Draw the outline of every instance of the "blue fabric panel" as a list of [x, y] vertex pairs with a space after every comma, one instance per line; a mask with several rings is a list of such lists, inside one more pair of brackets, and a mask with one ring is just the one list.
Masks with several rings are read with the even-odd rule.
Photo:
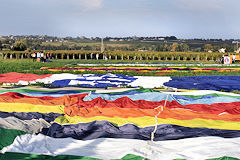
[[[114, 125], [107, 121], [95, 121], [88, 123], [82, 123], [70, 125], [61, 125], [56, 123], [52, 124], [50, 128], [48, 129], [45, 128], [41, 133], [48, 136], [56, 138], [65, 138], [70, 137], [75, 139], [84, 140], [89, 140], [99, 138], [122, 138], [133, 139], [150, 140], [152, 131], [154, 130], [154, 126], [147, 127], [143, 128], [139, 128], [139, 127], [132, 124], [128, 124], [118, 127], [114, 126]], [[155, 141], [172, 140], [187, 138], [201, 137], [210, 136], [216, 136], [220, 137], [229, 138], [240, 137], [240, 130], [223, 130], [219, 129], [197, 128], [193, 128], [174, 125], [168, 124], [164, 124], [162, 125], [158, 125], [157, 130], [155, 134]]]
[[[89, 96], [85, 96], [84, 99], [84, 101], [90, 101], [98, 97], [102, 97], [100, 98], [104, 99], [108, 100], [113, 101], [119, 98], [123, 97], [127, 97], [133, 100], [143, 100], [143, 99], [147, 101], [159, 101], [166, 100], [167, 96], [167, 94], [156, 92], [146, 92], [148, 93], [144, 93], [129, 95], [125, 94], [119, 95], [105, 94], [101, 94], [93, 93]], [[167, 100], [170, 101], [175, 100], [171, 95], [169, 95]]]
[[0, 112], [0, 118], [15, 117], [22, 120], [28, 120], [37, 119], [41, 119], [39, 118], [46, 120], [47, 122], [51, 122], [55, 120], [57, 117], [62, 116], [65, 114], [53, 113], [46, 113], [30, 112]]
[[239, 90], [240, 88], [240, 76], [233, 76], [223, 75], [218, 75], [216, 76], [202, 76], [184, 77], [170, 77], [173, 79], [168, 82], [164, 83], [165, 86], [172, 87], [180, 89], [190, 89], [209, 90], [221, 90], [228, 91]]

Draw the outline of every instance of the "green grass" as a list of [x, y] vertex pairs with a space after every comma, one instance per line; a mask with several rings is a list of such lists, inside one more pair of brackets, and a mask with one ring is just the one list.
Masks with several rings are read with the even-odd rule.
[[106, 61], [101, 59], [102, 60], [98, 60], [92, 59], [93, 60], [87, 59], [89, 60], [81, 59], [57, 59], [59, 60], [55, 60], [53, 61], [60, 62], [77, 61], [82, 61], [94, 63], [103, 62], [109, 62], [116, 63], [123, 62], [140, 63], [140, 64], [144, 63], [148, 64], [155, 63], [167, 63], [184, 64], [192, 63], [199, 64], [199, 63], [206, 64], [215, 64], [215, 63], [210, 61], [209, 63], [205, 61], [177, 61], [178, 60], [174, 61], [166, 61], [150, 60], [114, 60], [114, 59]]
[[54, 46], [61, 46], [62, 44], [65, 45], [69, 46], [73, 45], [80, 46], [101, 46], [101, 45], [100, 41], [99, 43], [95, 42], [97, 43], [82, 43], [68, 42], [44, 42], [40, 45], [45, 46], [49, 45]]
[[[60, 67], [73, 66], [77, 66], [77, 63], [75, 63], [68, 65], [68, 63], [60, 63], [61, 61], [57, 61], [58, 63], [47, 63], [33, 62], [33, 61], [29, 59], [17, 60], [11, 59], [13, 60], [8, 59], [6, 60], [0, 59], [0, 73], [18, 72], [19, 73], [32, 73], [40, 75], [47, 74], [69, 73], [76, 74], [101, 74], [108, 73], [107, 71], [105, 72], [87, 71], [83, 72], [77, 71], [61, 71], [57, 72], [47, 71], [40, 70], [41, 67]], [[137, 73], [133, 71], [134, 72], [121, 72], [116, 71], [110, 73], [116, 74], [120, 74], [136, 76], [141, 76], [139, 75], [146, 76], [172, 76], [177, 77], [186, 76], [190, 76], [211, 75], [240, 75], [240, 71], [238, 72], [211, 72], [207, 73], [203, 72], [190, 72], [192, 71], [177, 73], [179, 72], [171, 73]], [[225, 67], [227, 66], [216, 67], [215, 65], [215, 68], [220, 68]], [[205, 68], [200, 66], [199, 66], [199, 68]], [[234, 67], [227, 67], [230, 68], [236, 68]], [[92, 67], [87, 66], [90, 68]], [[115, 61], [110, 61], [113, 62]]]

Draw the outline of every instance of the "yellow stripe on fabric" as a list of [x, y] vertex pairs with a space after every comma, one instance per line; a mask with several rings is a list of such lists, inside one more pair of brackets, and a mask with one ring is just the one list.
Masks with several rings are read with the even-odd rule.
[[53, 112], [54, 113], [58, 113], [63, 114], [64, 112], [64, 106], [59, 105], [55, 106], [41, 105], [36, 105], [24, 103], [0, 103], [0, 111], [7, 112], [34, 112], [45, 113], [49, 113]]
[[[71, 124], [84, 123], [88, 123], [94, 121], [98, 121], [105, 120], [110, 122], [117, 126], [121, 126], [125, 124], [134, 124], [140, 127], [144, 127], [151, 126], [155, 125], [155, 118], [153, 117], [148, 117], [128, 118], [112, 117], [114, 118], [109, 117], [99, 116], [89, 118], [77, 117], [79, 116], [72, 117], [65, 115], [66, 116], [62, 116], [55, 119], [55, 122], [62, 124]], [[158, 124], [169, 124], [178, 125], [186, 127], [200, 127], [216, 129], [236, 130], [240, 130], [240, 122], [233, 122], [218, 120], [197, 119], [187, 120], [179, 120], [170, 118], [164, 119], [158, 118]]]
[[15, 86], [12, 85], [0, 85], [0, 87], [10, 87], [8, 88], [13, 87]]

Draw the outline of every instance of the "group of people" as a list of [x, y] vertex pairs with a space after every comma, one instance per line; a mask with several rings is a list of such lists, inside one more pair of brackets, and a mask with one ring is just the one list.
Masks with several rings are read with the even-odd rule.
[[[220, 59], [221, 63], [224, 64], [225, 64], [226, 59], [225, 61], [225, 59], [227, 58], [231, 58], [233, 64], [234, 62], [235, 64], [236, 59], [236, 55], [235, 54], [231, 56], [229, 55], [223, 55]], [[229, 62], [231, 61], [229, 60], [228, 60]]]
[[[94, 59], [99, 60], [99, 54], [97, 53], [94, 58], [94, 54], [92, 52], [90, 55], [90, 59]], [[108, 59], [106, 55], [103, 55], [103, 59], [107, 61]]]
[[31, 59], [32, 57], [33, 61], [44, 62], [42, 63], [46, 62], [46, 60], [50, 58], [50, 54], [49, 53], [45, 53], [41, 51], [40, 51], [36, 53], [34, 51], [31, 55]]
[[[47, 61], [49, 59], [50, 59], [54, 58], [52, 54], [48, 53], [50, 52], [45, 53], [42, 51], [38, 51], [40, 52], [33, 52], [31, 55], [31, 57], [35, 63], [35, 61], [39, 62], [43, 62], [43, 63]], [[100, 60], [99, 59], [100, 55], [98, 53], [94, 55], [92, 52], [90, 55], [91, 60], [92, 59]], [[107, 62], [108, 58], [106, 55], [105, 55], [103, 55], [103, 60], [106, 60]]]
[[[94, 54], [92, 52], [90, 55], [90, 59], [94, 59]], [[99, 59], [99, 55], [98, 52], [95, 56], [95, 59], [98, 60]]]

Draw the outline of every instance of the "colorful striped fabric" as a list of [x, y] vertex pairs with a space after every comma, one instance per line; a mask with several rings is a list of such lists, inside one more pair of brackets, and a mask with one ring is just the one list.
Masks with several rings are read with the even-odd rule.
[[[240, 86], [240, 76], [225, 76], [227, 75], [219, 76], [206, 76], [184, 77], [178, 77], [144, 76], [130, 76], [126, 75], [106, 74], [97, 75], [91, 74], [77, 75], [65, 73], [60, 74], [44, 75], [41, 76], [32, 74], [8, 73], [6, 74], [0, 74], [0, 82], [4, 85], [23, 85], [40, 84], [38, 85], [47, 84], [53, 87], [67, 87], [72, 86], [92, 88], [124, 87], [129, 86], [135, 88], [139, 87], [148, 88], [164, 88], [183, 89], [194, 90], [192, 89], [205, 90], [221, 90], [228, 91], [239, 90]], [[65, 93], [60, 92], [59, 95], [63, 95]], [[77, 92], [72, 92], [70, 94], [74, 94]]]
[[181, 159], [197, 159], [232, 160], [240, 158], [240, 95], [231, 93], [205, 90], [186, 92], [161, 92], [150, 89], [91, 90], [79, 90], [72, 88], [61, 88], [53, 89], [35, 88], [26, 89], [22, 88], [18, 89], [0, 89], [0, 159], [84, 159], [88, 160], [99, 159], [131, 159], [135, 160], [146, 159], [166, 160]]

